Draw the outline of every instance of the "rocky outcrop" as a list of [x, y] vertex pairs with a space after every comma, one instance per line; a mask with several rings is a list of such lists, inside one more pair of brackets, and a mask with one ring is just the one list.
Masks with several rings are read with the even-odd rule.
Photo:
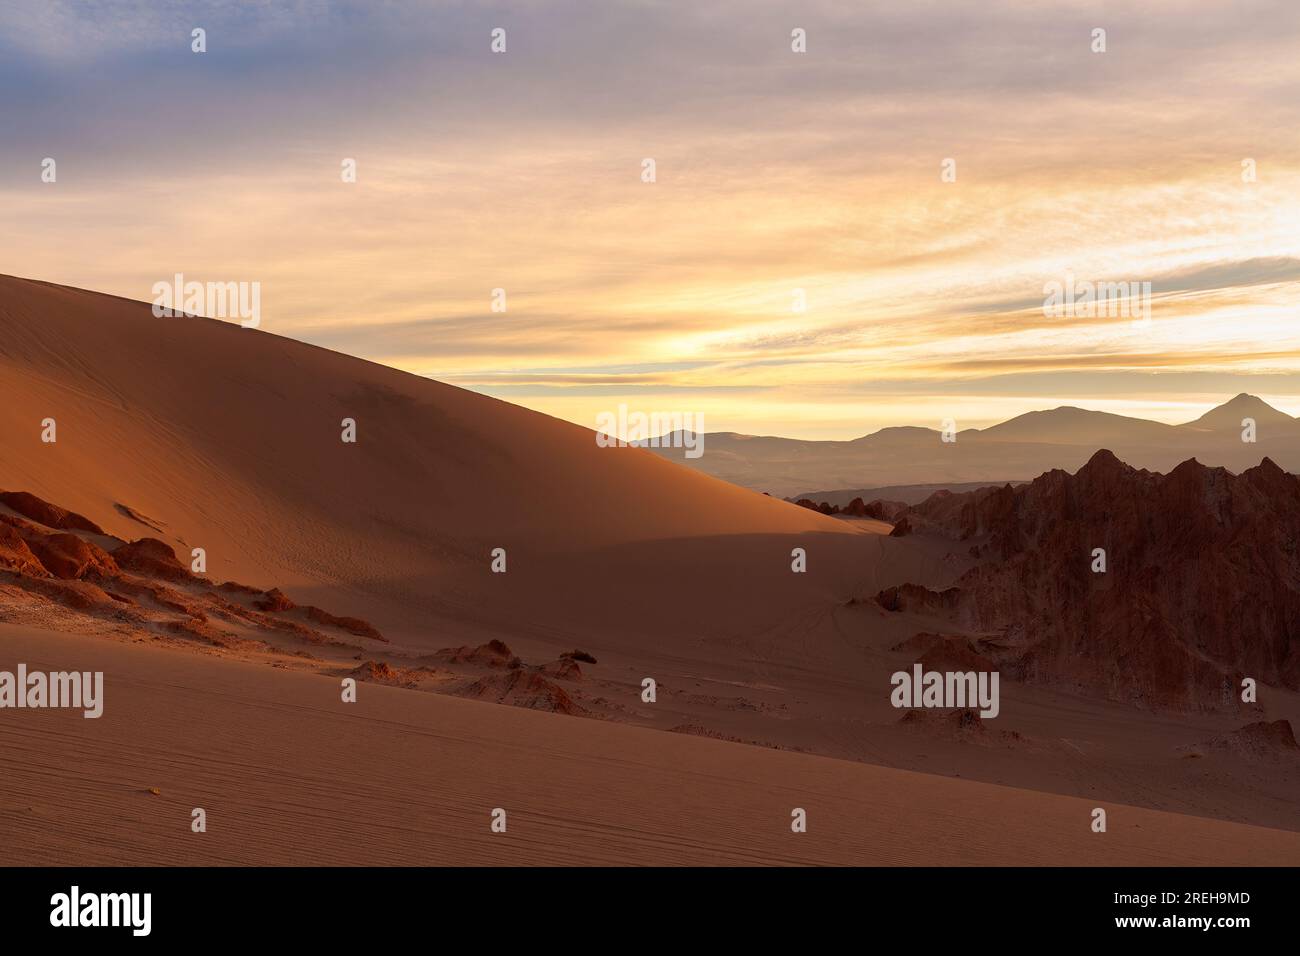
[[98, 546], [71, 533], [57, 533], [49, 535], [36, 535], [29, 538], [27, 543], [42, 565], [55, 577], [65, 580], [78, 580], [91, 573], [107, 577], [117, 576], [119, 568], [112, 556]]
[[254, 602], [255, 607], [262, 611], [273, 612], [283, 612], [292, 610], [297, 606], [286, 594], [276, 587], [265, 592], [263, 596]]
[[914, 533], [939, 534], [966, 545], [981, 561], [947, 592], [935, 593], [910, 585], [882, 592], [876, 600], [887, 609], [946, 614], [954, 623], [981, 636], [980, 651], [994, 657], [1009, 677], [1159, 708], [1210, 710], [1237, 708], [1241, 678], [1300, 689], [1300, 481], [1267, 459], [1239, 475], [1188, 460], [1166, 475], [1130, 468], [1108, 451], [1100, 451], [1074, 475], [1054, 470], [1025, 485], [933, 496], [904, 514]]
[[[907, 511], [909, 507], [905, 502], [881, 499], [874, 499], [863, 507], [864, 516], [893, 523], [902, 513]], [[859, 502], [862, 499], [854, 499]]]
[[337, 628], [353, 635], [367, 638], [385, 643], [389, 643], [376, 628], [368, 622], [360, 618], [334, 615], [318, 607], [308, 605], [303, 607], [303, 611], [310, 620], [316, 623]]
[[573, 701], [566, 691], [535, 670], [515, 668], [499, 674], [491, 674], [474, 681], [456, 692], [461, 696], [573, 716], [583, 715], [586, 711]]
[[28, 492], [0, 492], [0, 502], [19, 514], [51, 529], [73, 531], [78, 530], [100, 535], [105, 534], [102, 528], [83, 516], [52, 504]]
[[277, 588], [267, 592], [231, 582], [219, 586], [183, 565], [170, 545], [152, 537], [118, 545], [111, 554], [92, 539], [103, 533], [92, 521], [24, 492], [0, 493], [0, 501], [11, 511], [0, 511], [0, 583], [8, 586], [12, 604], [43, 617], [73, 612], [146, 633], [165, 633], [204, 640], [222, 647], [247, 646], [251, 642], [221, 628], [220, 622], [243, 629], [250, 625], [266, 636], [287, 637], [313, 644], [343, 644], [297, 620], [265, 612], [293, 612], [318, 624], [382, 642], [387, 641], [371, 624], [358, 618], [337, 616], [311, 605], [300, 609]]
[[887, 611], [907, 611], [915, 613], [949, 613], [957, 611], [961, 605], [963, 595], [959, 588], [950, 588], [943, 591], [935, 591], [916, 584], [906, 584], [881, 590], [876, 597], [877, 603]]
[[1202, 756], [1212, 753], [1220, 753], [1252, 761], [1278, 761], [1300, 762], [1300, 748], [1297, 744], [1290, 722], [1283, 718], [1272, 722], [1257, 721], [1230, 732], [1218, 735], [1197, 745], [1187, 748], [1190, 756]]
[[499, 639], [494, 639], [478, 647], [464, 646], [440, 649], [433, 656], [450, 664], [496, 667], [508, 667], [518, 659], [509, 646]]
[[562, 656], [558, 660], [542, 665], [539, 670], [542, 675], [549, 678], [576, 681], [584, 679], [581, 667], [574, 659]]
[[876, 499], [866, 504], [862, 498], [858, 497], [842, 507], [824, 501], [819, 503], [804, 497], [793, 502], [797, 505], [829, 516], [838, 515], [861, 518], [871, 518], [892, 522], [897, 515], [907, 510], [908, 506], [903, 502]]
[[386, 662], [371, 660], [366, 660], [359, 666], [348, 672], [350, 676], [362, 681], [386, 684], [392, 686], [411, 688], [418, 687], [423, 680], [436, 674], [434, 669], [426, 667], [407, 668], [394, 666]]
[[122, 568], [153, 576], [175, 581], [190, 580], [193, 576], [189, 569], [182, 565], [172, 548], [163, 541], [152, 538], [142, 538], [136, 541], [121, 545], [113, 551], [113, 557]]
[[0, 570], [6, 570], [37, 577], [48, 577], [48, 571], [29, 547], [27, 542], [15, 527], [0, 522]]

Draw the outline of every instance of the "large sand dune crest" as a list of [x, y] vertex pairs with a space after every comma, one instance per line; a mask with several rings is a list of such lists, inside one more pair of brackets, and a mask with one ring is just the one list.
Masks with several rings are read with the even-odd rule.
[[[487, 397], [234, 324], [193, 317], [155, 318], [147, 304], [22, 279], [0, 278], [0, 386], [7, 398], [0, 410], [0, 486], [25, 489], [105, 522], [107, 531], [125, 539], [152, 532], [183, 552], [203, 546], [214, 575], [256, 584], [330, 590], [336, 607], [373, 619], [384, 630], [414, 636], [444, 613], [454, 617], [494, 601], [484, 578], [492, 548], [548, 560], [557, 579], [570, 573], [553, 555], [590, 552], [639, 542], [744, 534], [847, 534], [845, 525], [685, 469], [638, 448], [597, 448], [592, 431]], [[57, 420], [57, 444], [41, 443], [41, 421]], [[341, 442], [343, 418], [357, 420], [357, 443]], [[651, 579], [637, 584], [642, 593], [663, 593], [669, 582]]]

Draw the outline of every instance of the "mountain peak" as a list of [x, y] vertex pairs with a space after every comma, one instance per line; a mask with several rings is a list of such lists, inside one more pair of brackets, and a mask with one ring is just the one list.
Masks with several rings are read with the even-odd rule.
[[1257, 408], [1263, 407], [1273, 411], [1277, 411], [1257, 396], [1244, 392], [1238, 394], [1228, 401], [1217, 407], [1224, 409], [1231, 408], [1235, 409], [1244, 407]]
[[1256, 424], [1295, 423], [1295, 419], [1275, 408], [1257, 396], [1246, 393], [1239, 393], [1228, 401], [1211, 409], [1194, 421], [1186, 423], [1187, 426], [1211, 429], [1226, 428], [1240, 428], [1244, 417], [1254, 418]]
[[1006, 441], [1127, 446], [1164, 440], [1173, 429], [1170, 425], [1064, 404], [1048, 410], [1031, 411], [985, 429], [980, 433], [982, 438]]
[[1095, 452], [1085, 465], [1081, 468], [1077, 474], [1088, 474], [1092, 475], [1104, 473], [1120, 473], [1135, 470], [1121, 460], [1109, 449], [1102, 448]]

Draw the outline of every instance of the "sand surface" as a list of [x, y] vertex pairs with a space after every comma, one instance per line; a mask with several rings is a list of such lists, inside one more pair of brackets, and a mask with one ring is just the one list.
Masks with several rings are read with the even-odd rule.
[[[96, 721], [54, 710], [10, 712], [0, 722], [5, 784], [0, 803], [0, 840], [10, 864], [858, 864], [1300, 864], [1300, 834], [1110, 804], [1108, 833], [1092, 834], [1088, 801], [425, 694], [366, 684], [355, 704], [341, 703], [337, 681], [151, 647], [0, 626], [0, 661], [105, 671], [105, 715]], [[808, 810], [808, 832], [790, 832], [793, 807]], [[190, 832], [192, 808], [207, 810], [207, 833]], [[507, 832], [490, 833], [490, 813], [505, 808]]]

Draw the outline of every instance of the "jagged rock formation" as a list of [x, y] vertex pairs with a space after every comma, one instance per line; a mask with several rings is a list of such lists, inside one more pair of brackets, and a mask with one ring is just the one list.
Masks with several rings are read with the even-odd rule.
[[[963, 494], [938, 493], [902, 515], [912, 533], [940, 534], [967, 546], [982, 562], [941, 595], [910, 584], [876, 596], [884, 608], [944, 616], [976, 635], [977, 652], [994, 659], [1009, 677], [1161, 708], [1212, 710], [1237, 708], [1241, 678], [1300, 688], [1300, 481], [1267, 459], [1239, 475], [1188, 460], [1166, 475], [1134, 469], [1103, 449], [1074, 475], [1055, 469], [1024, 485], [987, 488]], [[1094, 571], [1095, 549], [1104, 549], [1106, 571]]]

